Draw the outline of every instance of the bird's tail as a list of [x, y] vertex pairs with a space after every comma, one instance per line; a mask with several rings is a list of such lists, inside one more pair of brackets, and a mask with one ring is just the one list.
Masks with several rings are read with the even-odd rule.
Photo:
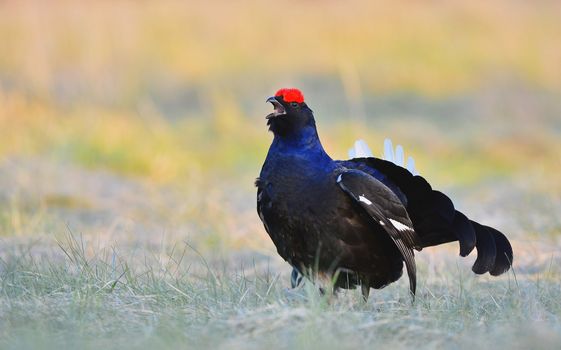
[[[487, 272], [494, 276], [499, 275], [509, 270], [512, 265], [513, 259], [513, 252], [511, 244], [504, 234], [494, 228], [479, 223], [469, 219], [461, 212], [454, 210], [454, 215], [451, 221], [444, 218], [435, 211], [423, 221], [414, 226], [421, 239], [421, 247], [427, 247], [434, 246], [450, 242], [458, 241], [460, 248], [460, 255], [464, 257], [470, 254], [475, 247], [477, 253], [477, 257], [472, 267], [472, 271], [477, 274], [483, 274]], [[431, 224], [431, 218], [439, 220], [441, 224], [436, 226], [433, 221]]]
[[[367, 158], [372, 166], [390, 177], [405, 194], [408, 200], [407, 209], [415, 229], [421, 240], [420, 245], [423, 248], [455, 241], [459, 241], [460, 255], [464, 257], [470, 254], [475, 247], [477, 251], [477, 258], [472, 268], [473, 272], [477, 274], [483, 274], [487, 272], [495, 276], [508, 271], [513, 261], [513, 251], [510, 243], [504, 234], [493, 228], [468, 219], [464, 214], [456, 210], [451, 200], [443, 193], [432, 189], [429, 183], [417, 173], [413, 159], [409, 157], [407, 166], [405, 166], [403, 149], [399, 144], [394, 151], [391, 140], [385, 139], [384, 145], [383, 159]], [[363, 140], [358, 140], [349, 152], [350, 157], [372, 157], [372, 153]]]

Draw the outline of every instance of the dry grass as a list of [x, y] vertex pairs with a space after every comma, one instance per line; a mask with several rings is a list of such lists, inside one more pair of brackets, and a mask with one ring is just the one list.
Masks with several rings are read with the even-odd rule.
[[[3, 348], [147, 348], [151, 347], [172, 348], [180, 347], [197, 348], [352, 348], [368, 346], [469, 348], [474, 347], [556, 348], [561, 341], [559, 317], [561, 313], [559, 281], [560, 275], [559, 255], [554, 255], [539, 267], [541, 272], [519, 270], [501, 278], [475, 277], [464, 264], [457, 266], [450, 254], [419, 254], [421, 282], [416, 303], [410, 304], [406, 283], [399, 283], [373, 294], [369, 304], [362, 303], [358, 292], [346, 292], [331, 300], [321, 297], [310, 284], [297, 291], [287, 292], [288, 275], [275, 260], [253, 257], [206, 260], [187, 244], [162, 246], [159, 252], [149, 249], [124, 251], [114, 248], [99, 249], [94, 242], [68, 234], [60, 240], [60, 248], [52, 247], [36, 257], [40, 246], [23, 246], [10, 253], [4, 252], [0, 261], [0, 311], [2, 318], [0, 342]], [[516, 246], [518, 253], [527, 256], [529, 245]]]

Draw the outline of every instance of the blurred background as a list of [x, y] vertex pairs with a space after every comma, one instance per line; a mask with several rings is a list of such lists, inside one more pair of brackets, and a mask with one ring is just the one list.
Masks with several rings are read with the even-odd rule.
[[217, 256], [247, 253], [276, 259], [276, 253], [255, 213], [255, 181], [271, 140], [263, 118], [272, 108], [263, 101], [281, 87], [299, 87], [315, 113], [324, 146], [334, 158], [344, 158], [355, 139], [362, 137], [379, 156], [386, 136], [405, 147], [406, 156], [414, 156], [420, 173], [436, 187], [450, 194], [460, 208], [478, 220], [499, 228], [518, 242], [555, 242], [561, 231], [561, 6], [559, 1], [368, 1], [364, 0], [336, 1], [14, 1], [0, 1], [0, 250], [11, 250], [21, 242], [35, 240], [48, 247], [57, 235], [78, 234], [102, 247], [115, 245], [158, 249], [163, 243], [186, 241], [204, 253]]

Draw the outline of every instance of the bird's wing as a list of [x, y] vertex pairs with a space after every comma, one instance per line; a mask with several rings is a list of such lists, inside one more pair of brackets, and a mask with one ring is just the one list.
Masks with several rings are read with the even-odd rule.
[[375, 178], [359, 170], [347, 170], [340, 173], [337, 179], [338, 185], [368, 213], [376, 223], [382, 227], [389, 235], [402, 255], [405, 262], [410, 284], [410, 291], [414, 296], [416, 287], [416, 267], [414, 257], [413, 248], [419, 248], [419, 239], [414, 229], [411, 221], [405, 208], [397, 196], [387, 187], [381, 182]]
[[343, 165], [348, 168], [361, 170], [376, 177], [397, 194], [406, 207], [416, 231], [421, 238], [422, 247], [426, 247], [458, 240], [460, 245], [460, 256], [466, 256], [476, 247], [476, 232], [469, 219], [463, 214], [456, 210], [450, 198], [441, 192], [432, 189], [430, 185], [422, 176], [414, 175], [408, 170], [389, 161], [373, 157], [368, 158], [359, 158], [343, 161]]
[[433, 189], [425, 179], [418, 175], [414, 175], [406, 169], [391, 162], [373, 157], [368, 158], [357, 158], [340, 162], [345, 168], [357, 169], [376, 177], [397, 194], [404, 204], [413, 223], [413, 227], [420, 238], [420, 244], [423, 248], [459, 240], [460, 255], [465, 257], [470, 254], [472, 250], [476, 247], [478, 257], [472, 269], [475, 273], [482, 274], [488, 272], [494, 275], [506, 272], [511, 266], [513, 259], [512, 247], [504, 235], [498, 231], [476, 223], [455, 208], [450, 198], [441, 192]]

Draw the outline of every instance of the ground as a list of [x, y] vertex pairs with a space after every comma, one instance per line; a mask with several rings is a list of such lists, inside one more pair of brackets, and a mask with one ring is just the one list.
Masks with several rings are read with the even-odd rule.
[[[359, 290], [344, 292], [334, 299], [323, 298], [310, 283], [295, 291], [288, 290], [290, 268], [278, 257], [264, 235], [254, 212], [254, 193], [239, 194], [240, 199], [251, 204], [239, 204], [235, 213], [216, 212], [215, 220], [229, 214], [231, 238], [216, 243], [203, 226], [203, 219], [184, 204], [194, 200], [188, 190], [149, 186], [141, 181], [103, 171], [87, 170], [69, 164], [54, 164], [36, 159], [6, 160], [0, 170], [3, 197], [17, 201], [3, 224], [18, 230], [16, 235], [3, 237], [0, 243], [0, 284], [1, 343], [3, 348], [57, 348], [61, 346], [80, 348], [210, 347], [215, 348], [350, 348], [374, 346], [469, 348], [475, 346], [553, 348], [561, 344], [560, 244], [555, 236], [543, 237], [528, 234], [520, 228], [532, 225], [532, 218], [515, 213], [525, 199], [522, 189], [494, 187], [495, 194], [482, 205], [468, 195], [462, 196], [465, 207], [470, 208], [480, 220], [513, 230], [505, 231], [512, 238], [515, 254], [514, 269], [502, 277], [476, 276], [469, 270], [474, 258], [461, 259], [454, 243], [418, 252], [419, 282], [417, 300], [411, 304], [405, 279], [382, 290], [373, 292], [368, 303], [362, 303]], [[550, 202], [550, 214], [558, 212], [560, 203]], [[200, 204], [211, 207], [218, 194]], [[184, 217], [197, 216], [195, 223]], [[28, 229], [36, 233], [30, 237], [25, 233]], [[500, 207], [496, 203], [514, 203]], [[245, 225], [245, 232], [235, 232]]]

